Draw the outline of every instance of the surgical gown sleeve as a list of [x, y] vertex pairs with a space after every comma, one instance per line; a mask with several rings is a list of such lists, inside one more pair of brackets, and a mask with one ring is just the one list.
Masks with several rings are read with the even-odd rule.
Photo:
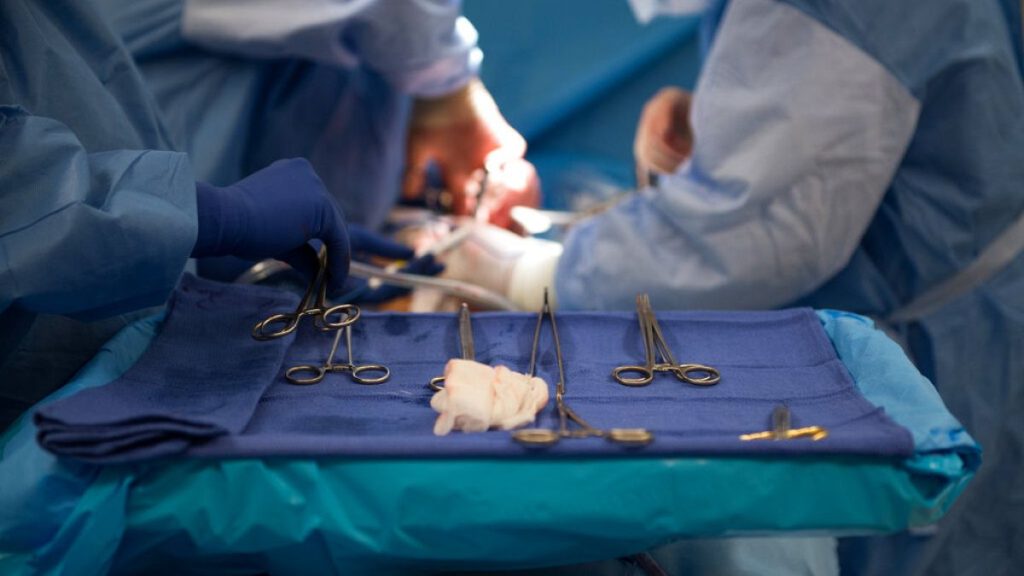
[[459, 88], [477, 73], [482, 56], [477, 46], [477, 33], [468, 21], [460, 16], [460, 3], [456, 0], [186, 0], [182, 30], [187, 39], [206, 48], [252, 57], [298, 57], [333, 65], [349, 67], [361, 65], [383, 75], [395, 89], [418, 96], [438, 96]]
[[67, 126], [51, 118], [34, 116], [17, 106], [0, 106], [0, 256], [0, 314], [13, 308], [39, 314], [58, 314], [91, 319], [162, 303], [176, 283], [196, 240], [195, 183], [186, 154], [166, 151], [117, 149], [90, 154]]
[[760, 308], [784, 305], [820, 285], [845, 265], [865, 232], [912, 137], [921, 105], [899, 80], [871, 56], [796, 8], [771, 0], [747, 0], [731, 3], [698, 83], [691, 118], [695, 142], [693, 157], [676, 173], [607, 212], [578, 226], [570, 233], [555, 276], [560, 305], [568, 308], [629, 309], [637, 292], [648, 291], [657, 306], [685, 308]]

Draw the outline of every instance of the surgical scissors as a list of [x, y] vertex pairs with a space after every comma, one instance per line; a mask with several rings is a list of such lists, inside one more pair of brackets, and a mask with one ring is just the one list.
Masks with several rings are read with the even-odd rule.
[[[612, 377], [619, 383], [626, 386], [644, 386], [652, 382], [656, 372], [670, 372], [680, 381], [699, 386], [709, 386], [717, 384], [720, 380], [720, 372], [713, 367], [701, 364], [681, 364], [677, 363], [665, 340], [647, 294], [643, 293], [637, 296], [636, 301], [637, 314], [645, 351], [645, 365], [624, 365], [613, 368]], [[661, 362], [656, 361], [656, 352], [661, 358]], [[636, 377], [628, 377], [632, 373], [640, 374]]]
[[[462, 303], [458, 316], [461, 359], [466, 360], [475, 360], [475, 352], [473, 338], [471, 319], [468, 304]], [[443, 389], [444, 376], [433, 377], [429, 382], [429, 387], [436, 392]]]
[[[351, 304], [343, 304], [327, 307], [326, 299], [327, 283], [327, 265], [326, 246], [321, 246], [318, 255], [318, 270], [313, 280], [309, 285], [297, 309], [293, 312], [273, 314], [256, 324], [252, 331], [252, 338], [262, 341], [282, 337], [294, 332], [302, 318], [306, 316], [313, 316], [315, 325], [322, 331], [339, 330], [354, 323], [360, 317], [360, 308]], [[281, 328], [271, 331], [271, 327], [278, 324], [284, 324]], [[339, 320], [330, 320], [334, 316], [341, 316]]]
[[[512, 433], [513, 439], [525, 445], [539, 447], [555, 445], [561, 438], [574, 438], [601, 437], [616, 443], [638, 445], [645, 445], [653, 439], [653, 434], [644, 428], [613, 428], [606, 431], [594, 427], [572, 410], [565, 401], [566, 388], [563, 357], [555, 319], [548, 300], [548, 292], [545, 288], [542, 308], [538, 314], [532, 348], [529, 375], [535, 377], [541, 327], [545, 316], [549, 319], [555, 348], [558, 373], [555, 398], [559, 421], [559, 429], [534, 428], [517, 430]], [[580, 428], [573, 430], [569, 429], [570, 420]]]
[[[381, 384], [389, 379], [390, 371], [388, 367], [380, 364], [370, 364], [356, 365], [353, 359], [351, 331], [353, 327], [349, 324], [344, 326], [348, 361], [344, 364], [334, 364], [334, 357], [338, 348], [342, 330], [337, 330], [328, 358], [322, 366], [310, 365], [299, 365], [291, 367], [286, 371], [285, 376], [289, 383], [297, 385], [306, 385], [320, 383], [329, 372], [349, 372], [352, 380], [358, 384], [369, 385]], [[375, 377], [366, 377], [361, 374], [375, 372], [382, 374]], [[303, 378], [299, 375], [305, 373], [313, 375]]]

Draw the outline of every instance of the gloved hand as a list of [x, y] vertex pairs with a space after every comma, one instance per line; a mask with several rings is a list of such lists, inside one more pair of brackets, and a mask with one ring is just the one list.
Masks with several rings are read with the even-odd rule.
[[501, 228], [481, 223], [470, 224], [473, 228], [469, 235], [461, 244], [439, 258], [445, 266], [444, 277], [473, 283], [503, 295], [524, 310], [535, 310], [540, 308], [543, 300], [543, 289], [548, 286], [552, 306], [556, 305], [554, 287], [555, 273], [562, 248], [560, 243], [519, 236]]
[[[434, 276], [444, 270], [444, 266], [437, 262], [432, 256], [428, 255], [413, 259], [414, 253], [412, 248], [367, 230], [361, 226], [350, 224], [349, 233], [351, 239], [353, 258], [362, 261], [367, 261], [374, 257], [402, 260], [408, 260], [407, 264], [396, 271], [426, 276]], [[343, 302], [372, 303], [383, 302], [406, 294], [410, 289], [386, 284], [374, 287], [367, 280], [360, 278], [349, 278], [340, 297]]]
[[358, 224], [348, 224], [348, 230], [351, 246], [352, 258], [360, 261], [369, 262], [373, 257], [395, 260], [408, 260], [414, 256], [414, 249], [377, 233], [371, 231]]
[[[413, 109], [407, 144], [407, 166], [403, 186], [404, 198], [413, 198], [423, 190], [428, 165], [433, 161], [440, 170], [443, 184], [453, 195], [452, 209], [456, 215], [473, 213], [476, 197], [471, 187], [479, 185], [482, 167], [487, 166], [492, 172], [490, 179], [502, 185], [487, 188], [488, 214], [499, 224], [508, 225], [508, 211], [515, 205], [538, 206], [540, 196], [540, 185], [533, 168], [522, 159], [526, 149], [526, 142], [505, 120], [490, 94], [477, 78], [461, 89], [442, 98], [417, 100]], [[511, 170], [511, 175], [506, 179], [499, 174]]]
[[219, 187], [197, 182], [198, 237], [191, 255], [196, 258], [231, 255], [250, 260], [273, 258], [283, 260], [305, 273], [315, 269], [316, 253], [308, 241], [319, 238], [327, 248], [329, 290], [340, 289], [348, 274], [350, 251], [349, 237], [341, 212], [308, 161], [302, 158], [278, 161], [230, 186]]
[[689, 121], [689, 112], [692, 98], [690, 93], [678, 88], [668, 87], [661, 90], [645, 104], [637, 129], [634, 142], [634, 153], [638, 175], [638, 181], [643, 181], [642, 173], [652, 171], [663, 174], [674, 173], [691, 154], [693, 147], [693, 136]]

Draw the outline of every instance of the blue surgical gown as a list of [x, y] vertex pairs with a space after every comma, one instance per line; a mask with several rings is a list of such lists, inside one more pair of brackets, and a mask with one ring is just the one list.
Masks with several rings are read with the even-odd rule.
[[[130, 58], [106, 23], [83, 3], [71, 1], [6, 0], [0, 4], [0, 428], [47, 391], [63, 383], [127, 320], [116, 315], [162, 303], [177, 281], [196, 239], [195, 182], [188, 156], [176, 150], [151, 97]], [[85, 323], [100, 317], [109, 318], [103, 323]]]
[[199, 180], [228, 184], [279, 158], [300, 156], [308, 158], [329, 189], [340, 202], [348, 220], [374, 227], [381, 224], [397, 199], [404, 162], [406, 126], [410, 96], [437, 96], [458, 88], [477, 73], [481, 58], [475, 29], [459, 14], [459, 3], [448, 0], [424, 0], [340, 2], [336, 0], [305, 0], [298, 2], [227, 0], [96, 0], [96, 4], [133, 55], [174, 136], [191, 156]]
[[102, 0], [80, 4], [12, 1], [3, 5], [0, 87], [0, 303], [0, 427], [74, 373], [137, 309], [161, 303], [180, 273], [195, 239], [194, 180], [229, 184], [281, 157], [306, 156], [342, 203], [349, 219], [378, 225], [397, 196], [403, 158], [406, 110], [410, 95], [435, 96], [455, 90], [476, 73], [481, 58], [472, 26], [459, 17], [457, 2], [422, 0], [403, 2], [234, 2], [230, 0], [149, 0], [142, 2]]
[[[659, 184], [571, 231], [555, 277], [559, 303], [566, 308], [630, 309], [636, 292], [647, 291], [658, 308], [762, 308], [798, 303], [846, 309], [884, 319], [921, 294], [964, 269], [1024, 212], [1024, 86], [1021, 75], [1021, 14], [1018, 0], [864, 0], [857, 2], [794, 0], [746, 0], [728, 5], [702, 71], [690, 116], [696, 143], [692, 159]], [[923, 316], [891, 326], [919, 366], [985, 450], [984, 466], [925, 552], [925, 570], [931, 574], [1004, 574], [1020, 572], [1024, 556], [1024, 475], [1019, 464], [1024, 451], [1024, 258], [1020, 255], [968, 293]]]

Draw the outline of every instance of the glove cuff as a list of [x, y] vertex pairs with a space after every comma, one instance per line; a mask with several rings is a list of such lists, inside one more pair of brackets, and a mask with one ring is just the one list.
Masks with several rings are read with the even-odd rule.
[[198, 258], [231, 255], [240, 233], [241, 223], [238, 210], [231, 210], [226, 196], [229, 192], [225, 189], [201, 182], [196, 182], [197, 211], [197, 224], [198, 230], [196, 242], [190, 257]]
[[191, 257], [200, 258], [215, 255], [216, 249], [221, 243], [222, 233], [220, 223], [222, 210], [222, 203], [216, 187], [203, 182], [196, 182], [197, 229], [198, 227], [196, 242], [192, 250]]
[[555, 273], [564, 247], [559, 243], [536, 239], [530, 239], [522, 255], [518, 257], [511, 274], [507, 288], [507, 297], [522, 310], [538, 310], [542, 307], [544, 288], [548, 288], [550, 306], [557, 307], [557, 292], [555, 288]]

